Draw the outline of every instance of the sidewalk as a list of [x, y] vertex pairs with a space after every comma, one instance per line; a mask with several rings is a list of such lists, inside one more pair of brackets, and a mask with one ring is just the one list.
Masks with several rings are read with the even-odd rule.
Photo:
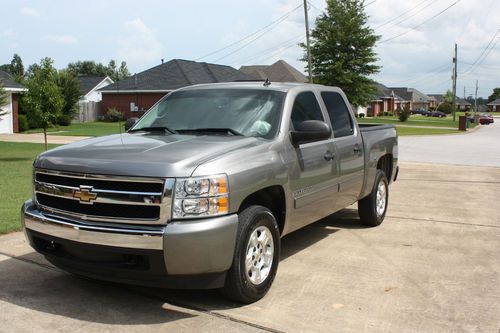
[[[13, 142], [19, 142], [40, 143], [44, 143], [44, 138], [43, 133], [24, 134], [17, 133], [13, 134], [0, 134], [0, 141]], [[66, 144], [78, 141], [85, 139], [92, 138], [85, 136], [66, 136], [52, 135], [48, 135], [48, 144]]]

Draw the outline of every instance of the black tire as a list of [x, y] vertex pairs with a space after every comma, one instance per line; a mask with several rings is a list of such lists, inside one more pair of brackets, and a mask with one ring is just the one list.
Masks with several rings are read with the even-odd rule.
[[[243, 210], [239, 215], [239, 223], [234, 256], [232, 266], [228, 272], [224, 287], [220, 290], [224, 296], [235, 301], [247, 304], [254, 302], [264, 297], [270, 288], [274, 280], [278, 267], [280, 255], [280, 236], [277, 223], [273, 215], [270, 210], [263, 206], [253, 205]], [[272, 236], [274, 252], [272, 256], [272, 262], [267, 276], [260, 284], [254, 284], [247, 274], [245, 263], [245, 259], [250, 237], [255, 230], [260, 227], [266, 227], [270, 232]]]
[[[387, 179], [385, 173], [381, 170], [377, 170], [374, 185], [371, 193], [366, 197], [358, 201], [358, 210], [361, 221], [364, 224], [372, 227], [380, 225], [383, 221], [385, 217], [387, 209], [389, 196], [389, 188]], [[385, 185], [385, 206], [382, 213], [377, 213], [377, 193], [379, 186], [381, 182]]]

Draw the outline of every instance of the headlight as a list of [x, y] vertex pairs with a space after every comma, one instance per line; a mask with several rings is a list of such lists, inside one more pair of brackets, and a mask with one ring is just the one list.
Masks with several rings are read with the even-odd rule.
[[213, 216], [227, 214], [229, 209], [228, 196], [228, 181], [226, 175], [215, 175], [215, 176], [183, 178], [176, 180], [173, 204], [173, 219], [182, 218]]

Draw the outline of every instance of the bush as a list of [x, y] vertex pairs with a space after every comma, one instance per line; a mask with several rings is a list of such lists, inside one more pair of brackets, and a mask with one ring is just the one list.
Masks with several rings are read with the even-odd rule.
[[411, 114], [411, 112], [409, 108], [408, 107], [404, 109], [400, 107], [395, 111], [395, 112], [400, 122], [406, 122], [409, 118]]
[[61, 126], [69, 126], [71, 123], [72, 118], [68, 115], [66, 115], [62, 114], [64, 115], [59, 115], [57, 119], [57, 124]]
[[29, 128], [29, 123], [26, 115], [22, 114], [18, 115], [18, 126], [19, 132], [23, 132], [28, 130]]
[[124, 115], [115, 108], [110, 108], [105, 115], [104, 114], [103, 120], [109, 122], [117, 122], [122, 120]]
[[364, 113], [360, 113], [359, 116], [359, 118], [364, 118], [365, 116], [365, 114]]
[[447, 114], [451, 114], [453, 109], [452, 104], [448, 102], [443, 102], [442, 105], [441, 103], [437, 109], [437, 110], [443, 112]]

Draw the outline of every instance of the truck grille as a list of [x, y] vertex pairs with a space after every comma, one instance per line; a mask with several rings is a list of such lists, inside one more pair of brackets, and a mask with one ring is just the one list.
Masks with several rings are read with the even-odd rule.
[[35, 170], [34, 179], [34, 190], [36, 203], [42, 210], [46, 210], [53, 214], [69, 215], [83, 220], [140, 224], [151, 224], [166, 223], [170, 216], [172, 190], [174, 179], [141, 178], [69, 173], [46, 170]]

